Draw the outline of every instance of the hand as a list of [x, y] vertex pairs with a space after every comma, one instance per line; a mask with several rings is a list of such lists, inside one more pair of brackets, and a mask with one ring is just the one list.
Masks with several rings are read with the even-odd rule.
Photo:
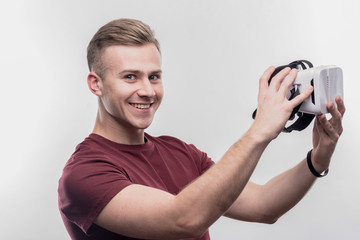
[[260, 79], [259, 84], [258, 106], [255, 120], [252, 128], [262, 137], [268, 140], [275, 139], [283, 129], [290, 116], [293, 109], [311, 95], [314, 87], [310, 86], [304, 91], [293, 99], [289, 101], [286, 96], [296, 77], [297, 73], [297, 69], [285, 68], [272, 78], [270, 85], [268, 81], [275, 68], [270, 66], [264, 73]]
[[329, 121], [324, 114], [318, 115], [316, 118], [313, 130], [313, 147], [312, 158], [313, 164], [315, 169], [320, 173], [327, 169], [329, 166], [331, 157], [335, 149], [338, 140], [343, 131], [342, 123], [342, 119], [345, 112], [345, 106], [343, 100], [338, 96], [335, 100], [337, 105], [337, 109], [334, 104], [331, 102], [327, 104], [327, 108], [332, 117]]

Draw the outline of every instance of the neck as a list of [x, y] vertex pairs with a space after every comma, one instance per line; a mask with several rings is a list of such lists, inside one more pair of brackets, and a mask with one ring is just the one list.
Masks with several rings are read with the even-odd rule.
[[104, 117], [101, 114], [99, 109], [97, 116], [93, 132], [94, 133], [104, 137], [110, 140], [121, 144], [134, 145], [141, 144], [145, 143], [144, 136], [144, 129], [136, 129], [126, 126], [121, 125], [116, 119]]

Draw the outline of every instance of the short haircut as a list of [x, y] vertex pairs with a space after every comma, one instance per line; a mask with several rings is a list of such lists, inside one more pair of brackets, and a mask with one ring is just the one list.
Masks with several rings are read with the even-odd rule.
[[89, 44], [87, 50], [87, 58], [89, 70], [94, 72], [98, 74], [101, 78], [104, 77], [105, 71], [106, 70], [101, 58], [104, 51], [107, 47], [115, 45], [136, 46], [140, 46], [153, 43], [160, 53], [160, 45], [157, 39], [155, 38], [154, 33], [149, 26], [138, 20], [132, 19], [118, 19], [110, 22], [100, 28], [95, 34]]

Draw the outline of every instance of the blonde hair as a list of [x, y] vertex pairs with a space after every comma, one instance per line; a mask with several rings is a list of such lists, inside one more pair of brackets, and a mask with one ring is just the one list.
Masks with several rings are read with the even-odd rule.
[[149, 26], [138, 20], [132, 19], [118, 19], [110, 22], [100, 28], [95, 34], [91, 40], [88, 46], [87, 51], [87, 58], [89, 70], [97, 73], [101, 77], [103, 77], [105, 73], [105, 67], [102, 62], [101, 57], [105, 49], [110, 46], [116, 45], [135, 46], [139, 46], [151, 43], [155, 45], [160, 53], [160, 45], [157, 39], [155, 38], [154, 33]]

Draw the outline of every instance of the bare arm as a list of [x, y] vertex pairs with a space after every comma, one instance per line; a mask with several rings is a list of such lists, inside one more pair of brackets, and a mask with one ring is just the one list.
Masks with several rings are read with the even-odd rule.
[[[286, 100], [286, 93], [296, 76], [296, 71], [288, 69], [281, 71], [272, 81], [270, 87], [267, 82], [274, 68], [267, 69], [260, 79], [259, 100], [258, 113], [254, 123], [246, 134], [231, 147], [219, 162], [175, 196], [165, 192], [144, 186], [132, 185], [124, 189], [113, 198], [96, 219], [95, 223], [111, 231], [128, 236], [139, 238], [167, 239], [172, 238], [197, 237], [202, 235], [212, 223], [225, 213], [238, 197], [246, 185], [268, 143], [280, 133], [290, 115], [292, 109], [310, 95], [312, 88], [290, 101]], [[286, 75], [290, 76], [281, 83]], [[271, 115], [271, 121], [268, 120]]]
[[294, 206], [303, 198], [315, 181], [316, 177], [312, 175], [308, 168], [306, 161], [304, 160], [293, 168], [288, 170], [272, 179], [264, 185], [258, 185], [250, 181], [239, 197], [225, 215], [225, 216], [244, 221], [267, 223], [271, 224], [277, 221], [279, 217], [280, 217]]
[[[315, 182], [316, 178], [310, 171], [305, 158], [296, 166], [275, 177], [263, 186], [249, 182], [240, 196], [225, 215], [237, 219], [251, 221], [272, 223], [298, 203], [304, 196]], [[313, 143], [312, 162], [316, 170], [320, 173], [329, 167], [331, 157], [335, 148], [337, 142], [342, 132], [342, 118], [345, 112], [345, 107], [342, 99], [338, 97], [336, 100], [338, 108], [336, 109], [332, 103], [329, 103], [327, 107], [333, 117], [328, 121], [324, 115], [317, 116], [313, 131]]]

